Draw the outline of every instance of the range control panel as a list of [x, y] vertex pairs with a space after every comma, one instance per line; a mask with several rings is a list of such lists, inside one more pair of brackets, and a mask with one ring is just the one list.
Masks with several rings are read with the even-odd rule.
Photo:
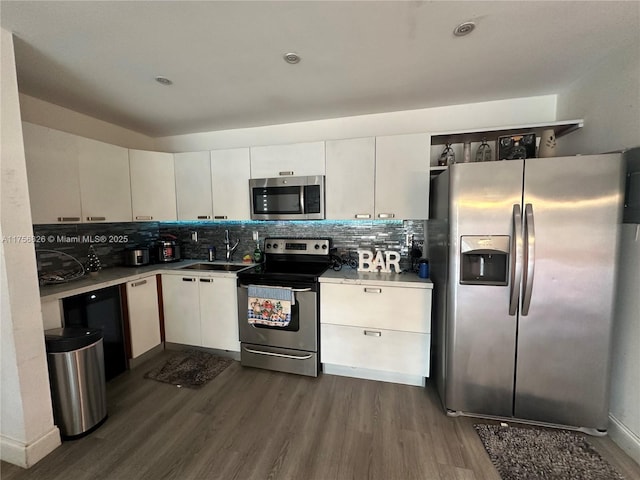
[[331, 247], [331, 240], [326, 238], [320, 239], [280, 238], [266, 238], [264, 242], [264, 252], [268, 254], [288, 254], [321, 255], [328, 255]]

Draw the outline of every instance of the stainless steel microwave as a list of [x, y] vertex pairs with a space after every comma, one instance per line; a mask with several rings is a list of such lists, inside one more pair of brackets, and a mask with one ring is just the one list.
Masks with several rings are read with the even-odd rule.
[[285, 177], [254, 179], [249, 179], [251, 210], [251, 219], [256, 220], [313, 220], [325, 218], [325, 176], [302, 176], [300, 177]]

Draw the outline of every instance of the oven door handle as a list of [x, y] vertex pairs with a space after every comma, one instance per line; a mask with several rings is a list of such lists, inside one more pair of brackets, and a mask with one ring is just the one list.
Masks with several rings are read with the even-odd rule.
[[[312, 288], [308, 288], [298, 289], [292, 288], [291, 291], [296, 292], [307, 292], [312, 291]], [[246, 285], [242, 285], [241, 283], [240, 287], [246, 289], [250, 288]]]
[[305, 360], [311, 358], [313, 354], [309, 354], [304, 356], [300, 356], [285, 354], [270, 352], [266, 352], [252, 349], [245, 347], [243, 347], [245, 351], [255, 354], [270, 356], [285, 358], [290, 359], [301, 360]]

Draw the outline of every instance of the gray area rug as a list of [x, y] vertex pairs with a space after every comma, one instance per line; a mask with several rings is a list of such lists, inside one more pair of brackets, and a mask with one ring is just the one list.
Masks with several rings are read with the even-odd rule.
[[144, 377], [162, 382], [184, 387], [193, 388], [199, 388], [214, 378], [228, 367], [234, 361], [232, 359], [218, 356], [206, 352], [198, 351], [186, 351], [182, 352], [176, 352], [165, 364], [146, 373]]
[[474, 426], [491, 460], [503, 480], [624, 480], [624, 477], [620, 474], [605, 460], [601, 456], [582, 434], [576, 432], [561, 430], [548, 430], [535, 428], [505, 427], [497, 425], [478, 424]]

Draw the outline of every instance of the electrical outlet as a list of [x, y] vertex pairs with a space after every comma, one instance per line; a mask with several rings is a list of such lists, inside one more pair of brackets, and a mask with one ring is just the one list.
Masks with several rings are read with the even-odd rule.
[[197, 231], [192, 231], [191, 234], [191, 239], [192, 241], [197, 243], [198, 241], [198, 235]]

